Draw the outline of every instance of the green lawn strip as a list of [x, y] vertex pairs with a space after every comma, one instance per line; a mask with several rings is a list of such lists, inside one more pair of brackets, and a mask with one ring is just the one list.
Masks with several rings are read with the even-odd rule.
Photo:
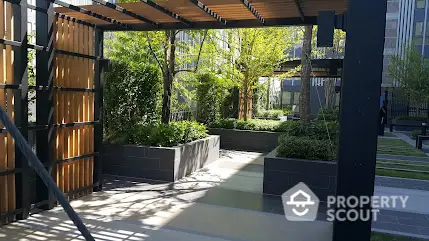
[[376, 169], [376, 175], [383, 176], [391, 177], [404, 178], [412, 179], [425, 180], [429, 180], [429, 174], [419, 173], [408, 172], [400, 171], [388, 170]]
[[411, 146], [408, 143], [400, 139], [391, 139], [379, 138], [378, 141], [378, 145], [393, 146]]
[[426, 239], [412, 238], [413, 237], [400, 236], [384, 234], [376, 233], [373, 232], [371, 236], [371, 241], [423, 241]]
[[425, 167], [418, 165], [420, 166], [414, 166], [403, 164], [389, 164], [377, 162], [377, 167], [393, 168], [397, 169], [412, 170], [421, 171], [425, 171], [429, 172], [429, 167]]
[[419, 165], [422, 166], [429, 167], [429, 160], [428, 162], [422, 161], [415, 161], [403, 160], [399, 160], [381, 159], [377, 159], [377, 163], [382, 163], [382, 162], [386, 163], [386, 162], [390, 163], [405, 164]]
[[392, 155], [403, 156], [424, 157], [428, 157], [426, 154], [420, 151], [416, 150], [378, 150], [377, 153], [380, 154]]
[[386, 137], [395, 137], [397, 136], [393, 134], [388, 132], [385, 132], [384, 135]]

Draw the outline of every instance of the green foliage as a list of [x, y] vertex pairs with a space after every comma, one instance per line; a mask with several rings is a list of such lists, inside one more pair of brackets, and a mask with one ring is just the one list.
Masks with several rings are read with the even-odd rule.
[[259, 111], [258, 114], [259, 117], [270, 118], [279, 118], [283, 116], [284, 116], [284, 111], [282, 110], [261, 110], [263, 111]]
[[321, 140], [327, 140], [331, 139], [332, 143], [338, 143], [339, 135], [339, 123], [335, 122], [313, 121], [315, 122], [306, 123], [295, 121], [289, 121], [285, 122], [282, 122], [280, 126], [278, 127], [277, 132], [285, 132], [288, 136], [301, 137], [308, 137], [312, 139]]
[[420, 121], [429, 121], [429, 118], [428, 117], [416, 116], [397, 116], [399, 117], [395, 117], [394, 120], [405, 120]]
[[113, 132], [127, 132], [135, 127], [138, 123], [150, 123], [158, 119], [157, 106], [159, 102], [161, 86], [161, 78], [159, 70], [155, 67], [142, 63], [124, 62], [120, 61], [114, 63], [112, 71], [105, 74], [105, 90], [104, 94], [105, 116], [105, 130], [107, 135], [116, 134]]
[[228, 93], [226, 93], [224, 84], [220, 78], [215, 75], [211, 73], [205, 73], [203, 74], [199, 74], [197, 78], [198, 79], [197, 90], [197, 121], [204, 123], [210, 123], [214, 121], [218, 118], [220, 114], [220, 110], [224, 96]]
[[317, 115], [317, 119], [320, 121], [338, 121], [339, 119], [339, 110], [337, 109], [327, 109], [321, 108], [318, 113]]
[[279, 127], [282, 123], [280, 121], [270, 120], [266, 120], [252, 119], [247, 121], [234, 119], [230, 118], [231, 119], [223, 119], [217, 120], [209, 124], [210, 129], [211, 128], [216, 128], [233, 129], [244, 130], [265, 131], [269, 131], [274, 132], [278, 131]]
[[279, 146], [277, 150], [277, 156], [281, 157], [290, 158], [295, 158], [309, 160], [322, 160], [331, 161], [336, 159], [335, 154], [337, 150], [332, 150], [331, 146], [328, 141], [323, 140], [319, 140], [308, 137], [299, 137], [284, 135], [279, 138]]
[[406, 95], [411, 103], [420, 103], [429, 101], [429, 63], [423, 58], [418, 50], [412, 46], [409, 46], [406, 50], [404, 55], [400, 55], [392, 56], [390, 65], [388, 71], [393, 80], [395, 80], [404, 91]]
[[171, 147], [190, 142], [196, 140], [204, 138], [208, 136], [206, 127], [204, 125], [194, 121], [182, 121], [178, 122], [172, 122], [168, 124], [158, 123], [154, 123], [147, 125], [140, 124], [135, 127], [133, 131], [129, 136], [128, 143], [133, 144], [141, 145], [154, 146]]

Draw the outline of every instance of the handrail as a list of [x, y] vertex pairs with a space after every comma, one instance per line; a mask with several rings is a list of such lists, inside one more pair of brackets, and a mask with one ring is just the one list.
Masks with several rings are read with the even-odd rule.
[[64, 195], [61, 191], [57, 186], [52, 178], [45, 168], [41, 161], [37, 157], [30, 147], [25, 139], [17, 128], [12, 122], [7, 114], [0, 105], [0, 120], [9, 132], [15, 141], [16, 144], [20, 149], [22, 153], [28, 161], [29, 166], [33, 167], [36, 172], [43, 182], [47, 187], [53, 194], [69, 217], [81, 233], [85, 240], [90, 241], [95, 241], [83, 222], [67, 200]]

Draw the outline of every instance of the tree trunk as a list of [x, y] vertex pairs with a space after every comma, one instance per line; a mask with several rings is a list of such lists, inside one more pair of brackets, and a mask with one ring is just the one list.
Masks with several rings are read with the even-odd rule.
[[271, 83], [270, 79], [271, 81], [270, 77], [268, 77], [267, 86], [267, 97], [266, 106], [266, 110], [269, 110], [270, 108], [270, 89]]
[[331, 109], [335, 108], [336, 100], [336, 94], [335, 89], [336, 79], [327, 78], [324, 82], [325, 101], [325, 108], [327, 109]]
[[301, 76], [301, 83], [300, 100], [299, 105], [300, 103], [300, 115], [301, 121], [306, 122], [310, 122], [310, 92], [311, 82], [310, 84], [311, 76], [311, 56], [312, 48], [311, 46], [313, 25], [308, 25], [310, 26], [305, 26], [302, 52], [301, 65], [302, 63]]
[[248, 117], [248, 107], [249, 101], [248, 103], [249, 98], [248, 87], [248, 80], [246, 76], [245, 79], [243, 87], [243, 96], [244, 94], [243, 103], [243, 120], [246, 121], [247, 121]]
[[283, 79], [281, 79], [280, 82], [280, 109], [283, 110], [283, 103], [284, 105], [283, 100], [283, 94], [284, 90], [283, 83]]
[[164, 82], [163, 86], [164, 90], [163, 89], [162, 111], [162, 122], [166, 124], [170, 123], [171, 107], [171, 100], [173, 84], [175, 67], [175, 44], [176, 38], [174, 30], [169, 30], [165, 32], [167, 41], [170, 45], [164, 47], [164, 65], [163, 82]]

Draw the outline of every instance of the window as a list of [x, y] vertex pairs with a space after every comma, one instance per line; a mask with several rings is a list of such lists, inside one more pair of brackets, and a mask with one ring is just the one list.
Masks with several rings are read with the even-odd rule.
[[291, 102], [292, 96], [292, 92], [288, 91], [284, 91], [283, 93], [283, 97], [282, 104], [285, 105], [289, 105], [293, 104]]
[[421, 37], [417, 37], [413, 38], [413, 44], [416, 45], [422, 45], [423, 43], [423, 38]]
[[423, 22], [416, 22], [415, 27], [415, 34], [413, 35], [418, 36], [422, 36], [423, 34]]
[[425, 0], [416, 0], [416, 8], [420, 9], [424, 9], [425, 7]]

